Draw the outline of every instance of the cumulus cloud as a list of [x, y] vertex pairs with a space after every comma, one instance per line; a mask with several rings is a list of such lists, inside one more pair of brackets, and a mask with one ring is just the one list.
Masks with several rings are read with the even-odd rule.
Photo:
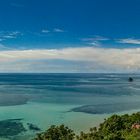
[[30, 60], [35, 60], [33, 61], [40, 60], [60, 60], [80, 62], [84, 62], [88, 63], [89, 71], [93, 71], [89, 69], [91, 68], [94, 70], [93, 68], [98, 66], [98, 68], [96, 69], [100, 70], [105, 67], [111, 70], [121, 70], [119, 69], [126, 70], [139, 70], [140, 68], [140, 48], [133, 48], [125, 49], [127, 48], [122, 49], [108, 48], [96, 48], [88, 47], [84, 47], [82, 48], [72, 48], [58, 49], [54, 49], [34, 50], [26, 50], [6, 51], [1, 51], [0, 54], [0, 66], [2, 63], [9, 62], [16, 62], [17, 60], [24, 61], [25, 63]]
[[120, 39], [116, 41], [119, 43], [130, 44], [140, 45], [140, 39], [128, 38], [124, 39]]

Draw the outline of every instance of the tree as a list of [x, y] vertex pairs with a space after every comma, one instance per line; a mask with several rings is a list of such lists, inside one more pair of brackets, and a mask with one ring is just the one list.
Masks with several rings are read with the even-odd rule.
[[72, 131], [74, 130], [72, 130], [67, 127], [66, 127], [63, 125], [58, 126], [52, 125], [47, 131], [36, 135], [38, 136], [33, 140], [73, 140], [75, 136], [75, 133]]

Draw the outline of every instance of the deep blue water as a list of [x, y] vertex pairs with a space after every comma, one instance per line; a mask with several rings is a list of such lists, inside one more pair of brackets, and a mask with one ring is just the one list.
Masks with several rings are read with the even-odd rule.
[[[140, 75], [138, 74], [0, 74], [0, 95], [6, 95], [13, 96], [22, 95], [24, 97], [28, 98], [28, 101], [32, 100], [48, 102], [63, 103], [77, 104], [82, 105], [86, 105], [97, 104], [97, 100], [98, 99], [100, 99], [100, 102], [98, 104], [111, 103], [117, 102], [122, 103], [135, 102], [138, 100], [132, 97], [140, 95]], [[134, 82], [130, 83], [129, 81], [128, 83], [128, 77], [130, 76], [134, 78]], [[126, 99], [125, 101], [125, 97], [126, 95]], [[116, 100], [113, 99], [116, 98]]]

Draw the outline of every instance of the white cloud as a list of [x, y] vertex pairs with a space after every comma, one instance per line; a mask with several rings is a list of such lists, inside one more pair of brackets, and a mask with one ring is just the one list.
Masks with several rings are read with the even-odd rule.
[[10, 35], [6, 35], [1, 38], [6, 39], [11, 39], [16, 38], [16, 36]]
[[99, 48], [86, 47], [82, 48], [72, 48], [58, 49], [54, 49], [34, 50], [26, 50], [6, 51], [0, 51], [0, 65], [4, 63], [9, 62], [24, 61], [25, 64], [27, 62], [31, 60], [37, 61], [35, 60], [52, 60], [56, 59], [57, 60], [73, 61], [82, 62], [80, 61], [86, 62], [88, 63], [89, 71], [94, 71], [94, 67], [98, 67], [96, 66], [99, 65], [98, 70], [102, 70], [100, 69], [105, 68], [112, 70], [125, 70], [123, 71], [130, 70], [139, 70], [140, 68], [140, 48], [121, 49], [109, 48], [108, 49], [104, 48]]
[[44, 29], [40, 32], [45, 33], [61, 33], [65, 32], [65, 31], [59, 28], [55, 28], [52, 30]]
[[105, 37], [99, 36], [94, 36], [96, 37], [83, 38], [81, 39], [84, 41], [106, 41], [111, 39]]
[[91, 45], [92, 46], [100, 47], [101, 45], [102, 44], [98, 41], [93, 41], [95, 42], [88, 42], [87, 44]]
[[43, 29], [42, 32], [43, 33], [48, 33], [52, 32], [57, 33], [61, 33], [65, 31], [59, 28], [54, 28], [52, 31], [47, 29]]
[[140, 39], [127, 38], [125, 39], [121, 39], [117, 40], [118, 43], [131, 44], [133, 44], [140, 45]]
[[104, 41], [107, 41], [111, 39], [105, 37], [99, 36], [94, 36], [96, 37], [82, 38], [81, 40], [86, 42], [88, 44], [94, 46], [98, 46], [98, 47], [102, 45], [100, 44]]
[[12, 31], [14, 32], [10, 32], [9, 35], [14, 36], [16, 36], [20, 34], [21, 36], [21, 32], [17, 31]]
[[55, 28], [54, 31], [55, 32], [60, 32], [60, 33], [65, 31], [59, 28]]
[[22, 35], [23, 34], [17, 31], [1, 31], [0, 34], [0, 41], [3, 41], [9, 39], [13, 39], [17, 38], [17, 37]]
[[46, 29], [44, 29], [43, 28], [42, 33], [49, 33], [50, 31]]

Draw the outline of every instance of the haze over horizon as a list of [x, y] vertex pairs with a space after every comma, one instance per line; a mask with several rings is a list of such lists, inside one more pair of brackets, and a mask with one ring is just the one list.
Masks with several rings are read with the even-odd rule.
[[139, 19], [140, 11], [140, 0], [119, 0], [115, 1], [109, 0], [40, 0], [1, 0], [0, 5], [0, 72], [10, 72], [8, 73], [17, 72], [26, 73], [30, 72], [37, 73], [45, 72], [62, 73], [81, 73], [108, 72], [112, 73], [125, 72], [139, 72], [140, 68], [140, 33], [139, 35], [140, 27], [140, 17]]

